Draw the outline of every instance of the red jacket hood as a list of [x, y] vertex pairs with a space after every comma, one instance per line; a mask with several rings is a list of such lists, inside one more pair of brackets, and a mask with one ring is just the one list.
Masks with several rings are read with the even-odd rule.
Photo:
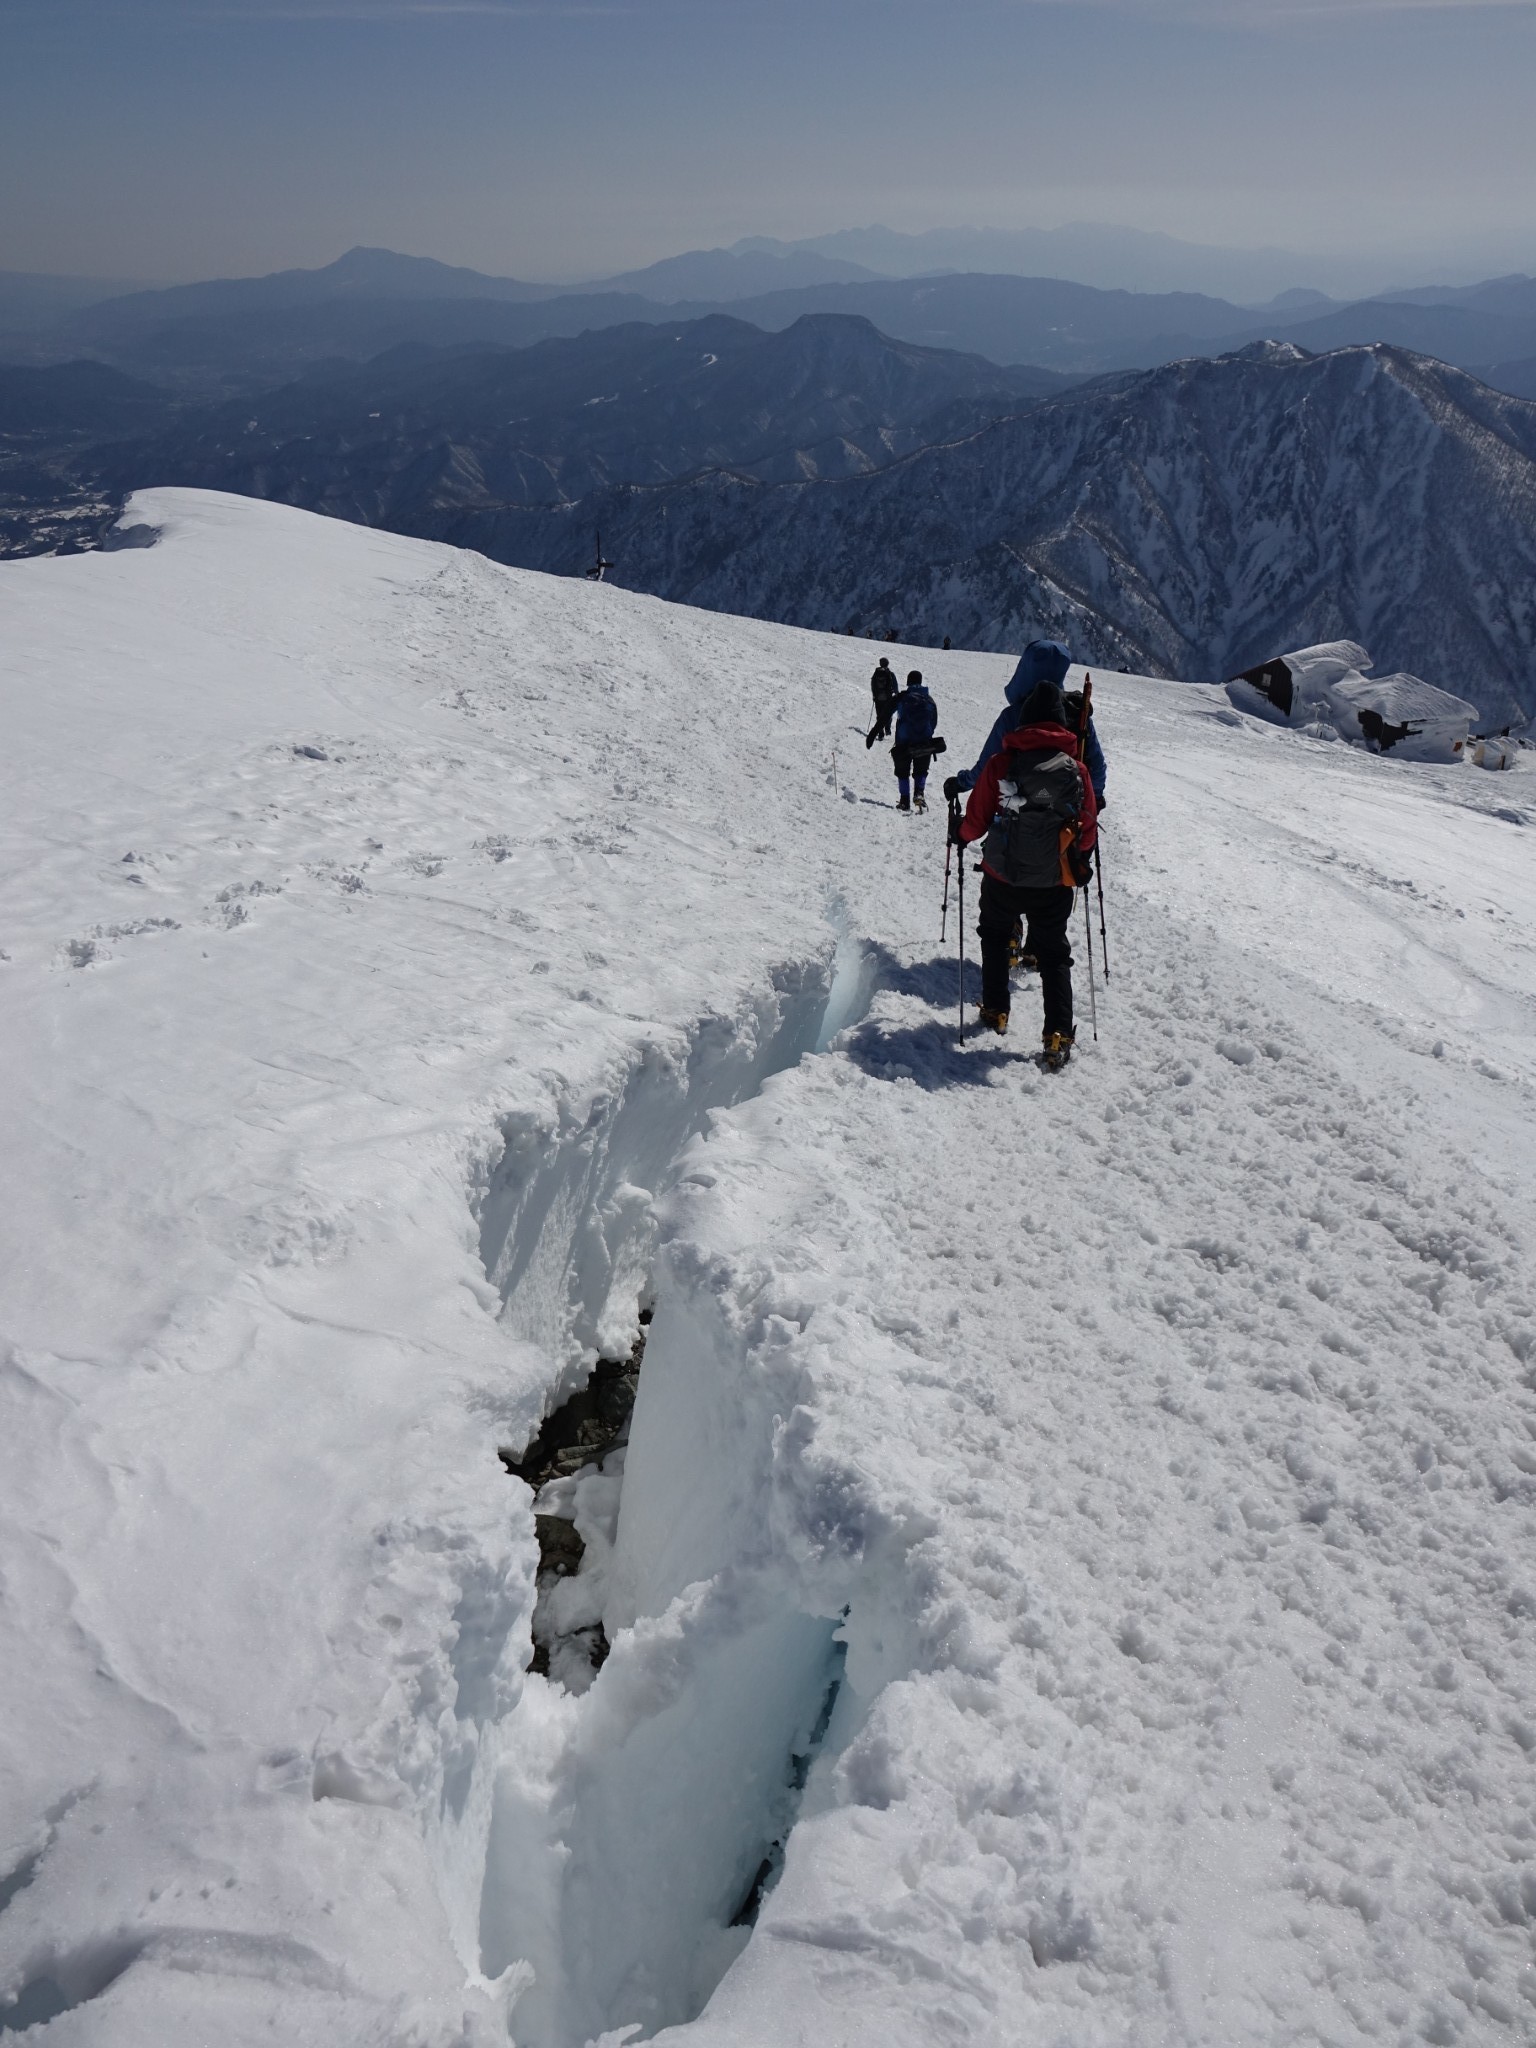
[[1070, 729], [1055, 723], [1043, 723], [1016, 728], [1005, 735], [1002, 742], [1002, 748], [1014, 750], [1031, 750], [1056, 747], [1077, 758], [1079, 750], [1079, 738]]

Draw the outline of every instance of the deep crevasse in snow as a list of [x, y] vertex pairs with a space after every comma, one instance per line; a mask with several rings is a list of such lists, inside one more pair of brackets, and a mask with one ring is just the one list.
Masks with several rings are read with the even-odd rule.
[[[551, 2048], [636, 2021], [696, 2042], [1507, 2040], [1529, 2032], [1536, 1874], [1531, 1797], [1533, 911], [1523, 778], [1404, 768], [1238, 720], [1211, 692], [1101, 678], [1113, 963], [1100, 1047], [1051, 1080], [996, 1043], [952, 1048], [953, 963], [936, 960], [940, 823], [893, 816], [885, 757], [859, 748], [867, 646], [684, 612], [234, 500], [147, 493], [161, 545], [114, 558], [8, 566], [0, 590], [22, 694], [1, 969], [22, 1108], [6, 1384], [4, 1772], [0, 1998], [53, 1999], [59, 2041], [506, 2039]], [[525, 1675], [534, 1560], [526, 1494], [495, 1465], [601, 1352], [627, 1343], [642, 1289], [658, 1301], [604, 1596], [612, 1656], [582, 1698]], [[1005, 662], [917, 652], [961, 753], [989, 724]], [[725, 1924], [790, 1818], [785, 1865], [749, 1936]], [[790, 1785], [838, 1669], [843, 1681], [801, 1794]]]

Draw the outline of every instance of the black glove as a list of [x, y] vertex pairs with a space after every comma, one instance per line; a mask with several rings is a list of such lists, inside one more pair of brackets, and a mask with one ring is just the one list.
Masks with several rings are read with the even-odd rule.
[[947, 838], [948, 845], [958, 847], [963, 846], [964, 842], [961, 831], [961, 814], [956, 810], [950, 813]]
[[1074, 846], [1068, 849], [1068, 862], [1077, 886], [1085, 886], [1092, 877], [1093, 870], [1092, 855], [1081, 851]]
[[947, 801], [954, 802], [960, 794], [958, 777], [951, 775], [945, 779], [942, 786], [943, 794]]

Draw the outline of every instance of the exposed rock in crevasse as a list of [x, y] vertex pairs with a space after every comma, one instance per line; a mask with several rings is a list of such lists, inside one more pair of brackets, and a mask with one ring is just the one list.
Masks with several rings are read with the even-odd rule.
[[626, 1360], [599, 1360], [589, 1381], [549, 1416], [521, 1454], [501, 1446], [498, 1454], [509, 1473], [535, 1489], [535, 1526], [540, 1555], [530, 1671], [553, 1678], [572, 1692], [585, 1692], [610, 1651], [600, 1612], [607, 1579], [603, 1569], [614, 1538], [623, 1465], [651, 1310], [640, 1311], [640, 1331]]
[[538, 1490], [549, 1480], [571, 1476], [589, 1464], [599, 1463], [607, 1452], [627, 1441], [651, 1311], [640, 1311], [641, 1330], [627, 1358], [620, 1360], [599, 1359], [588, 1382], [546, 1418], [529, 1444], [520, 1454], [503, 1445], [497, 1452], [508, 1472]]

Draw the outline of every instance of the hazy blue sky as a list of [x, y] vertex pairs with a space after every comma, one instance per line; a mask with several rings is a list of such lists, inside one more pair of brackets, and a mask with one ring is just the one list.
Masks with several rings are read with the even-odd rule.
[[1536, 4], [1526, 0], [681, 0], [0, 0], [0, 267], [174, 279], [322, 263], [361, 241], [533, 278], [593, 274], [755, 232], [792, 236], [878, 220], [899, 228], [1115, 221], [1205, 240], [1325, 249], [1449, 250], [1473, 241], [1491, 262], [1536, 268]]

